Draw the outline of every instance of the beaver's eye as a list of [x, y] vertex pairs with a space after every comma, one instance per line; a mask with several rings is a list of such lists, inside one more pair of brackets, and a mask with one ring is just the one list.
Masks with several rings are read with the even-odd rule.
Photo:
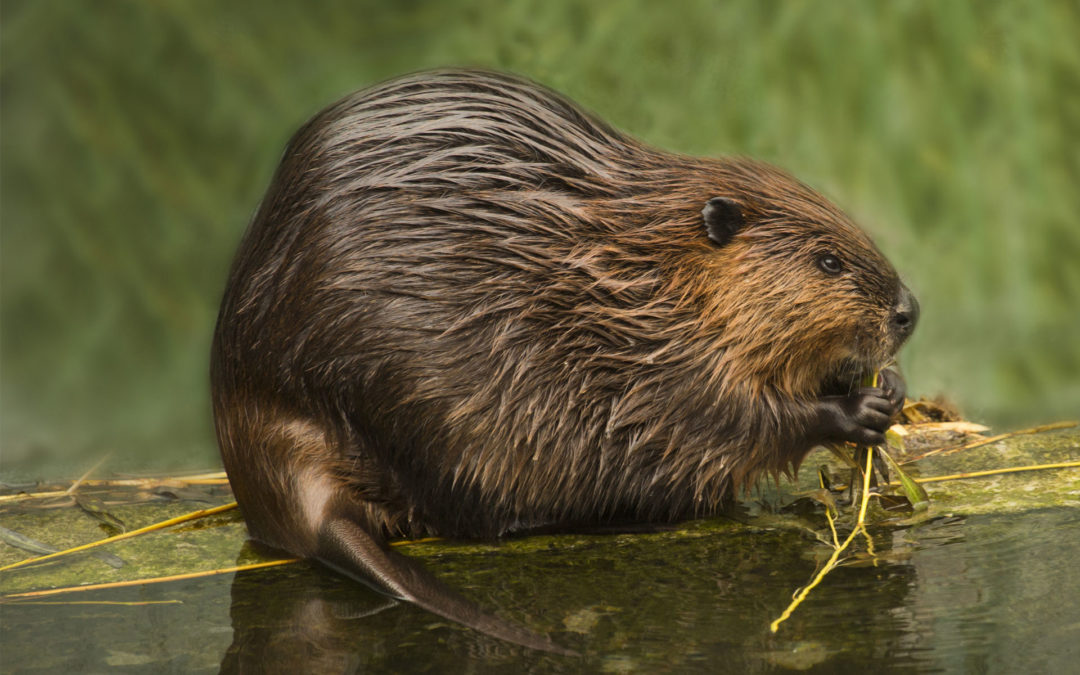
[[841, 263], [838, 257], [832, 254], [824, 254], [819, 256], [817, 262], [821, 270], [831, 275], [835, 275], [840, 273], [842, 269]]

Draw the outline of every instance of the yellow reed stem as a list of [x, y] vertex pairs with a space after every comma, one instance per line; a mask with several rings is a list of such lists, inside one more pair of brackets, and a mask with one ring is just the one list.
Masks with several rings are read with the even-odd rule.
[[836, 547], [828, 560], [811, 582], [797, 592], [791, 603], [778, 618], [770, 624], [770, 631], [774, 633], [778, 631], [780, 624], [789, 618], [795, 610], [832, 569], [836, 567], [840, 556], [860, 532], [865, 530], [865, 516], [869, 500], [870, 475], [872, 470], [872, 450], [867, 455], [867, 464], [864, 471], [864, 483], [858, 519], [855, 527], [842, 544]]
[[295, 563], [299, 559], [284, 559], [219, 569], [152, 578], [69, 587], [56, 588], [18, 593], [0, 596], [0, 600], [5, 601], [24, 598], [49, 596], [66, 593], [120, 588], [148, 584], [161, 583], [199, 578]]
[[[1011, 467], [946, 475], [917, 478], [920, 484], [970, 478], [983, 477], [993, 475], [1031, 471], [1076, 468], [1080, 468], [1080, 460], [1074, 461], [1019, 467]], [[896, 486], [900, 483], [890, 483], [890, 486]]]

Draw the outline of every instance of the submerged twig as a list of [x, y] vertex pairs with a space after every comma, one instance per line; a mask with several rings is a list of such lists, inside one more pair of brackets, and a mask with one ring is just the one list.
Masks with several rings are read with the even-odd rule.
[[43, 556], [28, 559], [0, 567], [0, 572], [51, 559], [72, 553], [78, 552], [165, 528], [181, 523], [230, 510], [237, 507], [236, 501], [225, 505], [209, 509], [205, 509], [186, 514], [142, 528], [111, 537]]
[[[829, 525], [832, 538], [832, 545], [837, 548], [840, 544], [838, 534], [835, 525], [835, 518], [833, 514], [835, 507], [830, 504], [826, 504], [826, 517]], [[819, 482], [823, 490], [827, 490], [827, 483], [824, 471], [824, 467], [818, 470]]]
[[[0, 527], [0, 539], [13, 547], [22, 549], [40, 556], [56, 553], [60, 550], [8, 528]], [[95, 551], [91, 554], [113, 568], [120, 568], [126, 564], [124, 560], [110, 553], [102, 551]]]

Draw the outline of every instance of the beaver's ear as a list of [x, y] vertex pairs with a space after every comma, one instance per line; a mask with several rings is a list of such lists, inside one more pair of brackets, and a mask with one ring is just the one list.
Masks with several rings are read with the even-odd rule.
[[708, 201], [702, 211], [705, 226], [709, 238], [717, 244], [723, 246], [745, 225], [745, 221], [740, 204], [734, 200], [724, 197], [714, 197]]

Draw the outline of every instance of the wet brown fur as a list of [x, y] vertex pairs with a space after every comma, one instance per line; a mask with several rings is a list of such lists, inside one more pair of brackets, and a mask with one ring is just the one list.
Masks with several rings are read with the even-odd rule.
[[[214, 409], [223, 459], [253, 536], [299, 555], [314, 555], [321, 519], [342, 513], [375, 537], [427, 535], [491, 537], [521, 528], [618, 520], [666, 521], [715, 512], [733, 491], [763, 475], [796, 467], [811, 445], [812, 402], [836, 382], [886, 363], [899, 345], [888, 325], [901, 283], [893, 269], [862, 231], [825, 199], [776, 168], [746, 160], [716, 160], [676, 155], [649, 148], [599, 122], [550, 90], [514, 77], [478, 71], [435, 71], [404, 77], [349, 96], [315, 117], [294, 136], [232, 267], [215, 337], [212, 364]], [[740, 203], [747, 225], [722, 247], [705, 237], [702, 206], [717, 195]], [[843, 275], [825, 275], [814, 258], [831, 250], [845, 262]]]

